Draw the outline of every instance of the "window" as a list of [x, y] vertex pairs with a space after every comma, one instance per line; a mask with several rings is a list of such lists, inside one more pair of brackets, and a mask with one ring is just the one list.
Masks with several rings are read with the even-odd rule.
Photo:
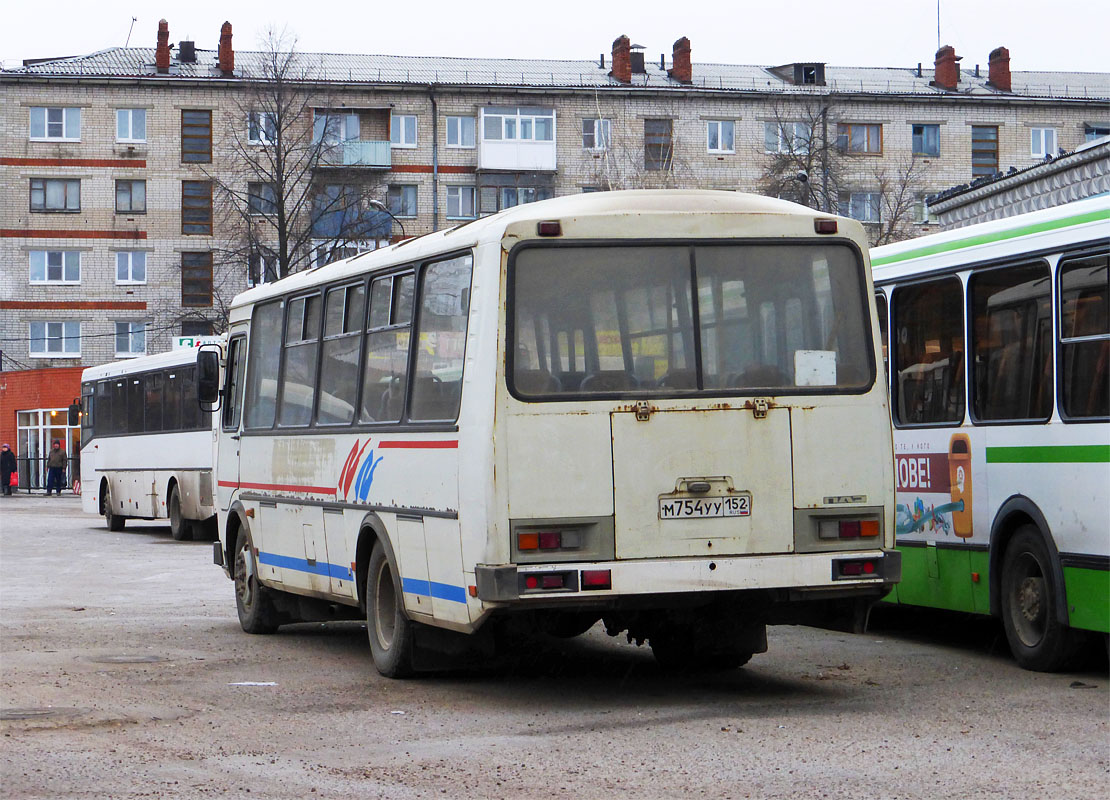
[[1110, 125], [1092, 124], [1086, 124], [1084, 127], [1084, 136], [1086, 143], [1105, 136], [1110, 136]]
[[145, 412], [144, 432], [159, 432], [163, 430], [163, 406], [165, 377], [163, 372], [152, 372], [142, 376]]
[[611, 146], [611, 121], [607, 119], [582, 119], [582, 148], [589, 150], [608, 150]]
[[182, 336], [209, 336], [213, 334], [213, 327], [212, 323], [206, 320], [186, 320], [181, 323], [180, 332]]
[[391, 185], [388, 190], [388, 206], [390, 213], [397, 217], [417, 217], [417, 185]]
[[937, 220], [936, 216], [930, 209], [925, 195], [919, 194], [915, 196], [913, 208], [913, 223], [922, 225], [935, 224]]
[[61, 321], [57, 322], [41, 321], [31, 321], [29, 325], [29, 352], [31, 356], [72, 358], [81, 356], [81, 323], [77, 321]]
[[359, 352], [363, 327], [366, 316], [365, 287], [361, 284], [330, 289], [326, 294], [321, 364], [319, 405], [316, 418], [318, 424], [345, 424], [353, 421], [359, 381]]
[[310, 423], [315, 394], [317, 355], [319, 345], [321, 316], [319, 295], [310, 295], [290, 300], [288, 307], [285, 330], [282, 371], [279, 401], [278, 424], [282, 426], [303, 426]]
[[863, 290], [864, 276], [859, 257], [847, 246], [818, 244], [804, 245], [633, 245], [566, 248], [547, 246], [520, 251], [513, 263], [508, 309], [512, 320], [509, 370], [514, 391], [521, 396], [634, 392], [717, 391], [789, 392], [827, 390], [832, 387], [859, 389], [870, 386], [874, 375]]
[[212, 112], [208, 110], [181, 110], [181, 159], [183, 163], [212, 163]]
[[29, 252], [30, 272], [30, 283], [79, 283], [81, 278], [81, 252], [76, 250], [60, 251], [42, 251], [37, 250]]
[[451, 259], [430, 264], [425, 269], [421, 283], [420, 312], [415, 340], [421, 344], [416, 349], [410, 408], [407, 415], [409, 420], [454, 420], [458, 415], [461, 394], [471, 279], [472, 257], [468, 254]]
[[248, 257], [248, 286], [251, 287], [277, 281], [279, 265], [277, 256], [271, 253], [254, 251]]
[[351, 112], [314, 110], [313, 137], [314, 143], [322, 143], [325, 147], [337, 145], [346, 141], [358, 140], [360, 136], [360, 121], [358, 115]]
[[766, 153], [808, 155], [811, 137], [811, 128], [808, 123], [800, 122], [764, 122], [764, 149]]
[[998, 126], [972, 126], [972, 178], [993, 176], [998, 170]]
[[964, 353], [962, 288], [959, 278], [948, 278], [896, 288], [892, 296], [893, 319], [891, 325], [894, 342], [894, 384], [896, 420], [903, 425], [959, 424], [964, 418]]
[[415, 277], [411, 272], [374, 279], [371, 283], [370, 308], [366, 338], [360, 418], [361, 422], [395, 422], [401, 419], [408, 382], [408, 363], [415, 284]]
[[261, 145], [276, 143], [277, 137], [276, 116], [272, 112], [260, 111], [250, 111], [248, 115], [248, 143]]
[[258, 306], [254, 309], [249, 343], [248, 372], [245, 406], [244, 428], [271, 428], [275, 420], [277, 389], [277, 378], [282, 350], [283, 302], [277, 301]]
[[1086, 257], [1062, 259], [1058, 267], [1060, 320], [1060, 411], [1067, 419], [1110, 417], [1110, 376], [1107, 371], [1110, 359], [1110, 258], [1105, 253]]
[[243, 382], [245, 362], [245, 351], [246, 338], [242, 336], [236, 336], [231, 339], [228, 345], [228, 353], [225, 380], [224, 403], [222, 413], [222, 427], [226, 430], [238, 430], [242, 408]]
[[34, 140], [41, 140], [80, 141], [81, 109], [74, 107], [30, 107], [29, 139]]
[[146, 143], [146, 109], [116, 109], [116, 141], [127, 143]]
[[273, 185], [269, 183], [251, 182], [248, 186], [247, 202], [249, 215], [271, 215], [276, 213], [276, 193]]
[[413, 115], [391, 115], [390, 138], [391, 146], [397, 148], [413, 148], [417, 146], [417, 117]]
[[877, 223], [881, 221], [881, 194], [876, 192], [855, 192], [840, 195], [839, 214], [866, 223]]
[[143, 251], [118, 251], [116, 255], [116, 284], [146, 284], [146, 270], [147, 254]]
[[211, 235], [213, 223], [212, 184], [208, 181], [182, 181], [182, 233], [188, 235]]
[[843, 152], [861, 154], [878, 155], [882, 153], [882, 124], [843, 123], [838, 125], [838, 148]]
[[1041, 159], [1047, 158], [1056, 155], [1056, 130], [1053, 128], [1031, 128], [1031, 157]]
[[181, 304], [186, 307], [210, 307], [213, 301], [212, 258], [212, 252], [183, 252], [182, 260]]
[[116, 180], [115, 185], [115, 209], [117, 213], [146, 213], [146, 182], [142, 180]]
[[969, 280], [968, 290], [971, 318], [971, 410], [975, 419], [985, 421], [1012, 420], [1048, 420], [1053, 407], [1051, 282], [1047, 263], [1037, 263], [976, 272]]
[[491, 107], [483, 109], [483, 140], [555, 141], [555, 113], [553, 109], [547, 109], [531, 107]]
[[80, 198], [80, 179], [41, 179], [31, 178], [30, 183], [30, 210], [35, 211], [56, 211], [71, 212], [80, 211], [81, 207]]
[[475, 118], [467, 116], [447, 116], [447, 147], [470, 148], [475, 147]]
[[912, 150], [913, 154], [935, 157], [939, 157], [939, 125], [933, 124], [915, 124], [911, 125], [912, 133]]
[[669, 119], [644, 119], [644, 165], [647, 170], [667, 170], [671, 168], [672, 152], [672, 135], [673, 121]]
[[882, 292], [878, 292], [875, 296], [877, 317], [880, 330], [880, 335], [882, 346], [882, 353], [884, 369], [884, 373], [889, 381], [888, 338], [888, 306], [886, 296]]
[[541, 200], [550, 199], [553, 195], [552, 189], [544, 187], [503, 187], [499, 190], [498, 205], [497, 211], [512, 207]]
[[115, 353], [117, 358], [143, 355], [146, 351], [146, 322], [115, 322]]
[[707, 124], [707, 151], [713, 153], [734, 153], [734, 122], [726, 120], [709, 120]]
[[475, 217], [475, 186], [447, 186], [447, 219], [469, 219]]

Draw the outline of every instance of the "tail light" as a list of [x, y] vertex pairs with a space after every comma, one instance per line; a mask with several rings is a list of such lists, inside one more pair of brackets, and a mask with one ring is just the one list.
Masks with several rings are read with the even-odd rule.
[[581, 586], [583, 590], [608, 590], [612, 588], [611, 570], [585, 570], [581, 571], [580, 576]]
[[821, 519], [818, 524], [818, 537], [825, 540], [840, 539], [874, 538], [879, 536], [879, 521], [873, 519], [867, 520]]
[[581, 548], [581, 533], [577, 530], [551, 530], [547, 531], [530, 531], [517, 533], [517, 547], [519, 551], [554, 550], [575, 550]]

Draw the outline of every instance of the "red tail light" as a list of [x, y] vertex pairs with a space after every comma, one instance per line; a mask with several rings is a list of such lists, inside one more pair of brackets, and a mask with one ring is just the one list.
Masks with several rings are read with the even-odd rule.
[[580, 574], [581, 589], [604, 590], [612, 589], [611, 570], [583, 570]]

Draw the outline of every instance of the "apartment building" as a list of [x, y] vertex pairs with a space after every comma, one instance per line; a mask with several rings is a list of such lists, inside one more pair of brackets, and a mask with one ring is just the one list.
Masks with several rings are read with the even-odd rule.
[[[624, 35], [595, 60], [517, 60], [296, 53], [280, 76], [287, 106], [275, 104], [274, 53], [233, 51], [231, 25], [225, 22], [214, 50], [186, 40], [173, 45], [164, 20], [151, 47], [111, 48], [84, 56], [28, 62], [0, 77], [0, 324], [4, 370], [87, 365], [168, 349], [176, 336], [219, 331], [229, 299], [251, 284], [355, 251], [449, 226], [514, 205], [575, 192], [644, 187], [708, 188], [772, 193], [865, 221], [879, 240], [931, 230], [925, 197], [948, 187], [1026, 167], [1110, 131], [1110, 73], [1011, 72], [1009, 52], [1001, 46], [973, 67], [944, 46], [932, 63], [889, 68], [841, 67], [809, 61], [770, 66], [697, 63], [685, 37], [656, 60]], [[294, 139], [305, 170], [280, 182], [268, 163]], [[274, 218], [283, 201], [297, 204], [286, 227], [285, 263]]]

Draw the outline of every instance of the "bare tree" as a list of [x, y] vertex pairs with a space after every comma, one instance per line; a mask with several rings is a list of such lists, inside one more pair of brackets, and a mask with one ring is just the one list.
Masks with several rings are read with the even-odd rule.
[[899, 158], [896, 162], [878, 165], [873, 172], [873, 184], [879, 196], [880, 208], [880, 220], [877, 227], [872, 232], [872, 245], [877, 246], [915, 237], [916, 233], [913, 227], [915, 209], [925, 189], [925, 179], [928, 173], [928, 164], [915, 154]]

